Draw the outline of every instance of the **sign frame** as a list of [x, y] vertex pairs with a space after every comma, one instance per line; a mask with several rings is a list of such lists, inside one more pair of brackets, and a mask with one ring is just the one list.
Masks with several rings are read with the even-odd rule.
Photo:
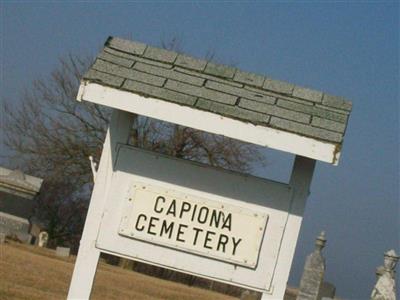
[[[89, 299], [99, 259], [101, 252], [116, 254], [122, 257], [133, 258], [129, 256], [100, 248], [100, 244], [97, 242], [108, 196], [111, 190], [113, 177], [117, 174], [116, 165], [119, 144], [128, 145], [130, 129], [134, 119], [134, 114], [113, 108], [111, 120], [105, 141], [88, 212], [77, 258], [67, 299]], [[289, 185], [292, 190], [284, 234], [281, 238], [281, 244], [270, 288], [262, 291], [262, 300], [271, 299], [283, 299], [299, 233], [303, 214], [316, 161], [307, 157], [296, 156], [293, 167]]]
[[[178, 192], [174, 189], [167, 189], [145, 183], [135, 182], [123, 200], [122, 213], [118, 234], [125, 237], [136, 239], [153, 244], [232, 263], [252, 268], [256, 268], [264, 233], [268, 223], [269, 215], [264, 213], [228, 203], [223, 203], [192, 195]], [[254, 253], [242, 253], [250, 250]]]
[[[144, 262], [222, 282], [256, 290], [263, 292], [270, 292], [273, 278], [276, 272], [276, 267], [284, 233], [290, 231], [286, 226], [291, 204], [292, 192], [289, 185], [191, 162], [173, 158], [127, 146], [120, 146], [117, 155], [117, 162], [108, 198], [105, 204], [99, 232], [95, 246], [103, 251], [110, 251], [117, 255], [123, 255]], [[183, 251], [139, 240], [129, 239], [118, 234], [121, 219], [125, 213], [125, 204], [129, 199], [131, 183], [143, 182], [166, 189], [215, 200], [224, 205], [232, 205], [264, 214], [269, 215], [267, 227], [263, 237], [258, 259], [254, 267], [245, 267], [238, 264], [229, 263]]]

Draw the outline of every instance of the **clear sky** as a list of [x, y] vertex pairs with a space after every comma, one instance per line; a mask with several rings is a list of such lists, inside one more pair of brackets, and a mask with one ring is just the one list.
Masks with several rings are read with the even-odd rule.
[[[318, 162], [290, 277], [290, 284], [298, 285], [305, 257], [312, 250], [315, 236], [323, 229], [327, 232], [328, 243], [325, 252], [327, 262], [326, 279], [336, 285], [338, 295], [347, 299], [367, 299], [375, 281], [375, 268], [382, 263], [383, 253], [392, 247], [400, 253], [399, 160], [399, 5], [397, 1], [339, 2], [324, 3], [316, 1], [296, 2], [202, 2], [175, 1], [139, 2], [65, 2], [61, 3], [0, 1], [1, 83], [0, 89], [1, 99], [17, 99], [24, 88], [28, 88], [34, 79], [48, 74], [57, 64], [57, 59], [69, 53], [93, 55], [98, 52], [109, 35], [135, 39], [150, 44], [159, 45], [161, 40], [177, 36], [182, 40], [185, 52], [202, 58], [208, 50], [214, 51], [221, 62], [233, 64], [243, 69], [348, 98], [353, 102], [353, 110], [346, 135], [341, 162], [338, 167]], [[256, 168], [256, 173], [264, 176], [287, 177], [288, 156], [268, 152], [269, 165], [264, 169]]]

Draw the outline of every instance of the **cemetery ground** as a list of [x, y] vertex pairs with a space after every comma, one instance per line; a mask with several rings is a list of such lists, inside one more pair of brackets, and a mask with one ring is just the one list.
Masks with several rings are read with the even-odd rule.
[[[57, 257], [54, 250], [11, 242], [0, 245], [0, 299], [24, 299], [28, 300], [62, 299], [66, 298], [75, 260], [75, 255], [68, 258]], [[206, 299], [224, 300], [237, 299], [225, 295], [152, 277], [100, 262], [97, 271], [91, 299], [138, 299], [142, 300], [159, 299], [177, 299], [181, 300]]]

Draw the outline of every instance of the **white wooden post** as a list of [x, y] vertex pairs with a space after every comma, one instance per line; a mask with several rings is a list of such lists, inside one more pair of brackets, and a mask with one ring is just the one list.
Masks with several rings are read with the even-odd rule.
[[283, 299], [286, 288], [287, 281], [289, 277], [290, 269], [292, 262], [300, 229], [306, 202], [308, 196], [316, 161], [315, 160], [300, 156], [296, 156], [293, 167], [289, 185], [290, 185], [293, 190], [291, 206], [282, 242], [277, 265], [276, 268], [276, 277], [273, 281], [280, 284], [274, 286], [274, 294], [273, 298], [270, 294], [263, 293], [261, 300], [274, 299]]
[[95, 183], [92, 194], [78, 253], [70, 286], [69, 288], [68, 299], [89, 299], [91, 292], [93, 283], [100, 254], [100, 251], [95, 247], [96, 239], [100, 225], [104, 205], [110, 186], [114, 163], [116, 159], [116, 149], [118, 143], [127, 143], [134, 115], [124, 111], [114, 109], [111, 118], [104, 144]]

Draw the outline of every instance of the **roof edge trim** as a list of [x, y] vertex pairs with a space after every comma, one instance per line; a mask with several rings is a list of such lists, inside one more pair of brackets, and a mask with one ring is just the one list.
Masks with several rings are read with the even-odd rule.
[[341, 148], [339, 144], [331, 143], [319, 140], [293, 133], [264, 126], [256, 125], [238, 120], [222, 116], [218, 114], [200, 110], [150, 97], [145, 97], [129, 92], [117, 89], [88, 81], [82, 81], [79, 90], [77, 97], [78, 101], [86, 101], [142, 115], [208, 132], [225, 136], [246, 142], [302, 156], [336, 165], [338, 166]]

